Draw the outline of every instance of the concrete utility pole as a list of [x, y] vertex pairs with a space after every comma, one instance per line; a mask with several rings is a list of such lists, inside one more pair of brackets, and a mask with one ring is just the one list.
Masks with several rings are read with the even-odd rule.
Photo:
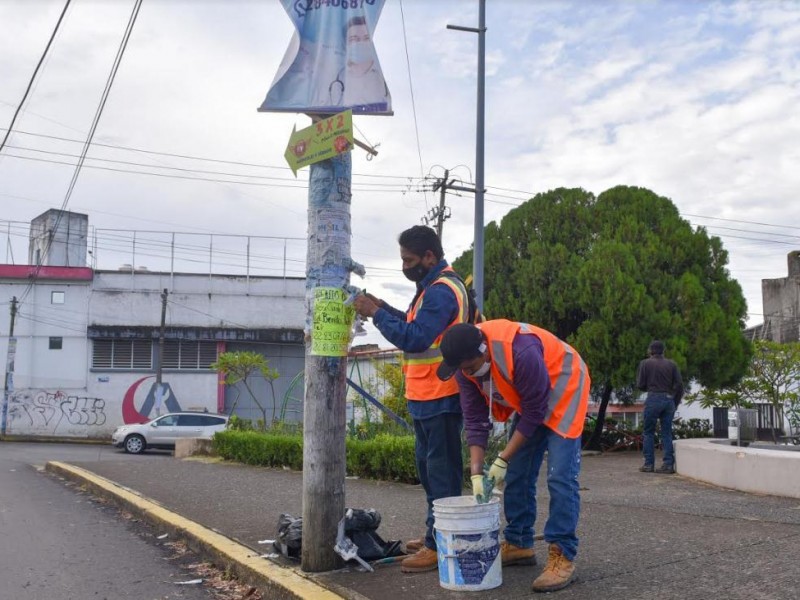
[[10, 322], [7, 353], [7, 359], [4, 383], [4, 391], [2, 407], [2, 415], [0, 419], [0, 434], [5, 435], [7, 428], [7, 423], [8, 405], [10, 400], [10, 396], [13, 392], [13, 378], [16, 347], [17, 340], [14, 336], [15, 320], [17, 312], [17, 297], [12, 297], [10, 305]]
[[165, 329], [166, 313], [168, 294], [168, 289], [164, 288], [161, 294], [161, 313], [158, 348], [159, 348], [158, 356], [158, 360], [156, 372], [156, 385], [155, 394], [156, 414], [160, 413], [161, 402], [163, 394], [162, 383], [162, 379], [164, 356], [165, 334]]
[[[310, 336], [306, 338], [302, 515], [304, 541], [301, 554], [301, 567], [304, 571], [317, 572], [333, 570], [342, 564], [334, 549], [338, 523], [345, 513], [344, 487], [346, 471], [345, 439], [346, 433], [346, 356], [318, 356], [313, 354]], [[351, 222], [350, 210], [351, 192], [351, 152], [344, 152], [334, 158], [311, 164], [309, 177], [308, 240], [306, 282], [307, 325], [311, 328], [315, 288], [324, 287], [343, 289], [348, 285], [353, 262], [350, 256]]]
[[448, 29], [478, 33], [477, 100], [476, 149], [476, 181], [475, 200], [473, 266], [474, 287], [478, 308], [483, 310], [484, 280], [484, 141], [485, 86], [485, 0], [479, 0], [479, 28], [474, 28], [451, 25], [447, 25]]

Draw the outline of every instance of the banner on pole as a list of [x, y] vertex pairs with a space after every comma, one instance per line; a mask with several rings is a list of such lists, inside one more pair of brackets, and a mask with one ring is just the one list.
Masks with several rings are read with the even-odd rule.
[[355, 313], [353, 308], [344, 304], [349, 295], [343, 289], [328, 287], [319, 287], [314, 289], [312, 340], [311, 355], [343, 357], [347, 355], [347, 351], [350, 340], [351, 329]]
[[317, 162], [331, 158], [343, 152], [351, 150], [353, 145], [352, 111], [348, 110], [333, 116], [322, 118], [311, 126], [298, 131], [294, 128], [284, 155], [294, 174], [301, 168]]
[[373, 42], [373, 34], [385, 0], [280, 0], [296, 29], [276, 76], [259, 111], [264, 112], [301, 112], [311, 114], [332, 114], [350, 107], [354, 114], [392, 115], [391, 97], [381, 69]]

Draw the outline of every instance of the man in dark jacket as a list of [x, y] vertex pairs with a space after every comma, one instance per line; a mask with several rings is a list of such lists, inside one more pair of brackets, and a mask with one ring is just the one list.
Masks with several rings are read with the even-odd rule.
[[[648, 347], [649, 358], [641, 361], [638, 367], [637, 378], [637, 389], [647, 392], [644, 413], [643, 449], [644, 464], [639, 471], [670, 474], [674, 473], [674, 453], [672, 435], [672, 423], [675, 411], [685, 393], [680, 372], [675, 362], [664, 357], [665, 344], [658, 340], [653, 340]], [[661, 439], [663, 451], [663, 463], [658, 469], [654, 468], [655, 459], [654, 452], [654, 436], [657, 420], [661, 420]]]
[[415, 451], [418, 475], [427, 496], [428, 508], [425, 537], [407, 542], [406, 549], [416, 553], [401, 562], [401, 572], [412, 573], [438, 569], [438, 559], [434, 534], [433, 501], [442, 498], [461, 495], [463, 471], [461, 448], [463, 421], [456, 380], [442, 381], [435, 374], [442, 361], [440, 346], [443, 333], [451, 326], [469, 321], [469, 298], [465, 285], [444, 259], [444, 254], [439, 237], [433, 229], [419, 225], [402, 232], [399, 238], [403, 275], [416, 284], [416, 293], [407, 311], [401, 311], [370, 295], [358, 295], [353, 303], [356, 311], [363, 316], [372, 318], [374, 324], [386, 339], [404, 352], [403, 365], [408, 410], [413, 421], [416, 436]]

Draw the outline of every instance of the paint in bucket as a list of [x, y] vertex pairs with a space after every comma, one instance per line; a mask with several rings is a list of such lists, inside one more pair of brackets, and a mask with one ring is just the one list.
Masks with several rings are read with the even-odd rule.
[[462, 591], [476, 591], [496, 588], [502, 584], [501, 558], [499, 542], [500, 516], [500, 506], [499, 499], [493, 496], [488, 503], [479, 504], [473, 496], [460, 496], [439, 499], [433, 502], [438, 560], [440, 586], [446, 589]]

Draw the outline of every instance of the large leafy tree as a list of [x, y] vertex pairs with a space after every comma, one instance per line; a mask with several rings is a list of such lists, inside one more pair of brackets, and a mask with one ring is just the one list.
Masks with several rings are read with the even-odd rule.
[[[735, 383], [745, 371], [750, 353], [749, 344], [742, 335], [746, 306], [740, 286], [727, 272], [727, 254], [718, 238], [709, 237], [703, 228], [695, 229], [680, 216], [673, 202], [643, 188], [618, 186], [596, 197], [582, 189], [559, 189], [539, 195], [507, 214], [498, 226], [491, 223], [486, 232], [485, 270], [486, 312], [490, 317], [511, 318], [543, 326], [575, 346], [589, 365], [595, 392], [601, 399], [597, 425], [588, 447], [597, 447], [607, 405], [615, 390], [627, 391], [634, 382], [637, 365], [652, 338], [665, 340], [669, 356], [677, 362], [686, 380], [695, 379], [705, 386], [719, 387]], [[464, 255], [455, 262], [456, 269], [467, 274], [472, 256]]]

